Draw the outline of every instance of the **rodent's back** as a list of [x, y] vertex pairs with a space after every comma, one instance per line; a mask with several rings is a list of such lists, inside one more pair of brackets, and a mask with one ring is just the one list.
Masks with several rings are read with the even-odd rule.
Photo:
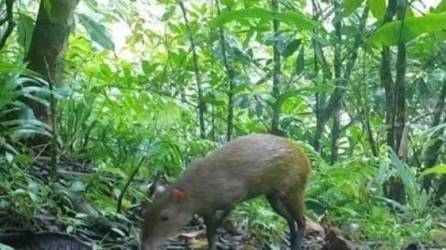
[[193, 163], [188, 167], [180, 178], [178, 185], [190, 191], [192, 197], [196, 196], [199, 201], [207, 204], [212, 207], [230, 206], [243, 200], [274, 192], [278, 192], [291, 187], [298, 182], [304, 185], [311, 168], [309, 160], [297, 145], [285, 138], [264, 134], [255, 134], [238, 138], [228, 143], [207, 156]]

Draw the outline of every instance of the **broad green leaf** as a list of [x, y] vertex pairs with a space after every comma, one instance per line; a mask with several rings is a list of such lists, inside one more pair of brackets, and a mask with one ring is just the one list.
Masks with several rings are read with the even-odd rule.
[[380, 20], [385, 16], [386, 10], [386, 1], [384, 0], [368, 0], [368, 5], [373, 16], [379, 20]]
[[434, 174], [445, 175], [446, 173], [446, 166], [445, 164], [441, 164], [436, 166], [435, 166], [431, 168], [427, 169], [421, 173], [421, 176], [429, 175], [430, 174]]
[[295, 11], [293, 12], [276, 12], [262, 8], [249, 8], [241, 10], [233, 11], [227, 11], [223, 12], [218, 16], [211, 21], [211, 26], [216, 27], [224, 25], [226, 23], [233, 21], [239, 21], [247, 19], [258, 18], [265, 21], [271, 21], [275, 19], [288, 24], [304, 30], [311, 29], [319, 27], [318, 24], [310, 20], [303, 14]]
[[287, 57], [291, 56], [299, 47], [301, 43], [301, 39], [294, 39], [292, 40], [285, 45], [287, 46], [283, 49], [282, 53], [282, 56]]
[[297, 57], [296, 62], [296, 73], [299, 74], [303, 72], [304, 68], [304, 47], [302, 46]]
[[20, 65], [5, 63], [0, 63], [0, 73], [19, 73], [23, 71], [23, 69]]
[[446, 11], [446, 0], [442, 0], [435, 9], [435, 12], [442, 12]]
[[345, 0], [343, 5], [343, 9], [342, 14], [344, 17], [347, 16], [348, 16], [354, 12], [364, 1], [365, 0]]
[[114, 44], [109, 35], [104, 25], [101, 24], [92, 19], [86, 15], [84, 14], [78, 14], [79, 20], [80, 22], [85, 28], [89, 34], [92, 40], [94, 41], [104, 48], [110, 50], [114, 50]]
[[[446, 28], [446, 13], [432, 13], [419, 17], [414, 17], [406, 18], [403, 24], [399, 21], [394, 22], [386, 24], [373, 33], [368, 40], [371, 43], [378, 46], [385, 46], [396, 45], [400, 40], [406, 43], [411, 40], [422, 34], [435, 32]], [[402, 25], [404, 30], [401, 30]]]

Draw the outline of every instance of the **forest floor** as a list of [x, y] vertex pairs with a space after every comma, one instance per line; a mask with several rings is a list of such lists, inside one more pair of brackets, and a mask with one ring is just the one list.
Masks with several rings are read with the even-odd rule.
[[[94, 224], [79, 226], [76, 231], [69, 235], [67, 226], [60, 224], [52, 215], [36, 216], [31, 230], [24, 225], [17, 224], [17, 218], [2, 212], [0, 216], [0, 242], [19, 250], [79, 250], [102, 249], [119, 250], [123, 249], [138, 250], [139, 234], [136, 228], [140, 228], [140, 222], [134, 223], [128, 220], [126, 225], [123, 221], [111, 221], [112, 228], [107, 229], [94, 226]], [[239, 232], [223, 227], [218, 232], [218, 241], [217, 246], [218, 250], [253, 250], [257, 249], [274, 250], [283, 250], [290, 249], [287, 233], [283, 233], [281, 239], [276, 243], [270, 244], [265, 242], [245, 231]], [[303, 243], [303, 250], [342, 250], [365, 249], [377, 249], [373, 247], [366, 247], [357, 245], [331, 230], [327, 233], [315, 230], [312, 221], [307, 229]], [[207, 250], [206, 231], [204, 225], [198, 220], [194, 220], [181, 233], [167, 241], [162, 249], [167, 250]], [[401, 250], [433, 249], [412, 244]], [[121, 225], [129, 230], [119, 230], [115, 225]], [[11, 250], [5, 247], [0, 244], [0, 250]]]
[[[218, 235], [217, 249], [222, 250], [250, 250], [259, 249], [282, 250], [290, 249], [288, 240], [284, 236], [280, 242], [275, 244], [269, 244], [259, 241], [247, 234], [228, 231], [224, 229], [220, 229]], [[170, 240], [164, 247], [168, 250], [188, 249], [195, 250], [207, 250], [206, 229], [200, 225], [198, 226], [187, 226], [184, 231], [175, 238]], [[324, 240], [320, 237], [313, 235], [309, 235], [305, 237], [303, 244], [303, 249], [308, 250], [320, 250], [324, 244]]]
[[[34, 222], [38, 225], [38, 229], [34, 227], [32, 230], [24, 229], [24, 225], [18, 226], [16, 220], [3, 212], [0, 216], [0, 220], [2, 227], [0, 230], [0, 242], [16, 249], [25, 250], [52, 250], [56, 249], [65, 250], [83, 250], [94, 249], [88, 246], [95, 245], [96, 249], [126, 249], [135, 250], [139, 249], [136, 243], [138, 236], [137, 234], [118, 237], [115, 233], [110, 232], [103, 235], [94, 228], [89, 227], [79, 228], [75, 234], [71, 235], [66, 234], [66, 227], [57, 223], [55, 220], [42, 217], [36, 218]], [[218, 241], [217, 245], [219, 250], [250, 250], [259, 249], [282, 250], [289, 249], [289, 242], [284, 235], [280, 242], [275, 244], [267, 244], [256, 239], [245, 232], [241, 233], [227, 230], [222, 228], [218, 233]], [[168, 240], [162, 248], [166, 250], [177, 250], [181, 249], [198, 250], [203, 250], [207, 249], [206, 231], [204, 225], [198, 224], [192, 225], [193, 222], [175, 237]], [[323, 249], [324, 241], [321, 237], [314, 235], [306, 235], [303, 244], [305, 250], [318, 250]], [[351, 248], [335, 248], [341, 250], [348, 250]], [[0, 249], [5, 250], [2, 245], [0, 244]]]
[[[40, 250], [59, 249], [71, 249], [82, 250], [92, 249], [88, 246], [94, 245], [99, 249], [138, 249], [139, 235], [139, 228], [141, 228], [141, 206], [134, 208], [129, 211], [119, 213], [113, 212], [114, 216], [104, 216], [104, 212], [93, 206], [84, 196], [82, 191], [73, 191], [73, 184], [78, 177], [92, 175], [91, 168], [75, 162], [62, 162], [63, 168], [60, 169], [60, 178], [56, 181], [51, 181], [50, 174], [49, 159], [44, 158], [22, 169], [27, 172], [26, 180], [22, 180], [24, 189], [10, 193], [0, 190], [0, 242], [14, 247], [18, 249], [36, 249]], [[242, 250], [265, 249], [276, 250], [289, 249], [288, 233], [284, 232], [278, 243], [272, 244], [253, 236], [253, 232], [231, 228], [230, 221], [218, 231], [218, 250]], [[328, 226], [307, 220], [307, 224], [303, 246], [304, 250], [345, 250], [358, 249], [343, 233]], [[176, 237], [168, 241], [164, 247], [168, 250], [185, 249], [206, 249], [207, 245], [205, 228], [201, 220], [194, 220]], [[26, 185], [38, 185], [36, 183], [49, 187], [50, 192], [39, 197], [26, 191]], [[5, 249], [0, 243], [0, 250]], [[110, 175], [111, 184], [113, 179]]]

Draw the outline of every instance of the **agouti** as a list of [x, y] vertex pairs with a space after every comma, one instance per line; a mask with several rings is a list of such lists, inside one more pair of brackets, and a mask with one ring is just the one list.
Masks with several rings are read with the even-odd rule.
[[175, 183], [166, 188], [158, 188], [155, 193], [153, 202], [146, 209], [142, 240], [142, 250], [156, 250], [166, 238], [174, 235], [180, 231], [191, 218], [195, 214], [202, 216], [205, 222], [207, 229], [208, 249], [216, 250], [216, 232], [225, 217], [239, 202], [262, 195], [265, 195], [274, 211], [286, 219], [290, 230], [291, 249], [296, 250], [301, 248], [305, 225], [304, 208], [304, 191], [308, 176], [311, 170], [310, 162], [301, 149], [294, 143], [284, 138], [272, 135], [262, 134], [256, 134], [237, 138], [203, 158], [195, 161], [190, 164]]

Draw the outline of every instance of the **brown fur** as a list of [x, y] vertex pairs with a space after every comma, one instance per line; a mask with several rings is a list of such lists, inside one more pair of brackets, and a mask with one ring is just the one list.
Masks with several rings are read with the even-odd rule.
[[[284, 138], [263, 134], [254, 134], [233, 140], [207, 156], [190, 164], [180, 177], [178, 181], [156, 197], [147, 215], [143, 235], [143, 240], [148, 247], [150, 242], [159, 242], [160, 237], [165, 238], [179, 231], [193, 214], [200, 215], [212, 222], [216, 222], [216, 210], [229, 211], [242, 201], [262, 195], [267, 197], [275, 211], [286, 218], [292, 232], [296, 221], [299, 231], [303, 229], [305, 223], [303, 215], [303, 193], [311, 167], [309, 160], [300, 148], [294, 143]], [[172, 192], [177, 189], [187, 192], [186, 199], [182, 202], [175, 202], [172, 198]], [[160, 218], [164, 212], [175, 216], [166, 223], [161, 223]], [[213, 240], [213, 233], [209, 233], [208, 227], [209, 241]], [[218, 226], [218, 222], [211, 225]], [[292, 248], [299, 249], [300, 246]]]

